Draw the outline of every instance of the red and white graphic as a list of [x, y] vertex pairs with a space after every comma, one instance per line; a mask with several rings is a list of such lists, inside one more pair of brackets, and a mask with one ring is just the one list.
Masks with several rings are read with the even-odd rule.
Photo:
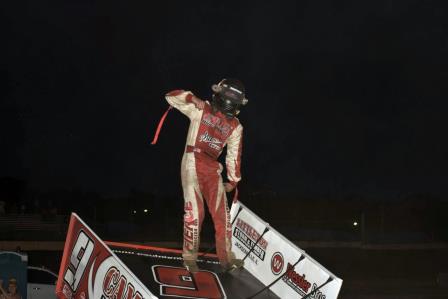
[[275, 252], [272, 257], [271, 262], [271, 268], [272, 272], [274, 275], [278, 275], [282, 272], [284, 265], [284, 259], [283, 255], [279, 252]]
[[160, 284], [160, 295], [181, 298], [214, 299], [225, 299], [226, 295], [217, 275], [212, 272], [204, 270], [192, 274], [184, 268], [159, 265], [154, 265], [152, 269], [155, 281]]
[[89, 298], [127, 299], [143, 299], [142, 295], [136, 288], [133, 282], [128, 280], [128, 276], [125, 269], [119, 265], [116, 265], [113, 257], [109, 257], [101, 263], [97, 271], [97, 275], [93, 279], [93, 271], [95, 264], [95, 259], [92, 265], [89, 275], [89, 281], [88, 290]]
[[[237, 258], [243, 258], [247, 255], [248, 247], [253, 249], [246, 258], [244, 268], [257, 279], [265, 285], [269, 285], [273, 281], [281, 277], [274, 285], [270, 286], [270, 290], [280, 298], [301, 298], [309, 294], [309, 299], [337, 299], [342, 284], [342, 280], [332, 273], [306, 253], [295, 245], [255, 214], [247, 207], [242, 203], [238, 201], [232, 205], [231, 213], [232, 219], [235, 219], [232, 229], [232, 243]], [[260, 234], [266, 228], [270, 229], [260, 239]], [[331, 276], [331, 281], [318, 290], [318, 288], [328, 281]], [[258, 243], [254, 248], [255, 240], [259, 239]], [[263, 249], [263, 251], [257, 251], [257, 249]], [[263, 255], [267, 258], [262, 259]]]
[[78, 289], [79, 283], [84, 274], [86, 266], [92, 254], [94, 246], [93, 240], [82, 230], [80, 230], [70, 257], [70, 262], [69, 266], [66, 271], [64, 276], [64, 280], [68, 283], [72, 291], [76, 291]]
[[289, 263], [288, 263], [287, 267], [287, 271], [286, 275], [282, 278], [286, 283], [289, 286], [295, 291], [302, 296], [304, 296], [309, 290], [311, 286], [311, 284], [307, 279], [305, 274], [299, 274], [299, 273], [295, 271], [294, 266]]
[[136, 299], [151, 299], [156, 298], [135, 276], [101, 240], [87, 226], [76, 214], [72, 214], [67, 235], [56, 288], [56, 294], [58, 298], [67, 299]]

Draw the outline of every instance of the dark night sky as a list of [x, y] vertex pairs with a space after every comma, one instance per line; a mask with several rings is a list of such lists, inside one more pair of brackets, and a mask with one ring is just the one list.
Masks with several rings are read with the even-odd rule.
[[68, 1], [8, 1], [2, 8], [2, 41], [0, 127], [1, 144], [0, 177], [9, 176], [27, 180], [31, 187], [41, 190], [64, 188], [98, 192], [111, 195], [137, 190], [171, 194], [180, 194], [179, 168], [189, 120], [176, 111], [171, 111], [156, 147], [149, 144], [158, 121], [167, 106], [163, 96], [168, 90], [181, 88], [191, 90], [204, 99], [210, 97], [210, 86], [224, 77], [239, 77], [245, 84], [250, 101], [240, 118], [245, 128], [243, 160], [243, 188], [248, 192], [263, 190], [299, 195], [346, 196], [352, 194], [393, 198], [414, 193], [448, 194], [446, 117], [448, 89], [448, 5], [441, 1], [400, 0], [396, 1], [259, 1], [254, 4], [232, 4], [226, 1], [180, 1], [176, 4], [166, 1]]

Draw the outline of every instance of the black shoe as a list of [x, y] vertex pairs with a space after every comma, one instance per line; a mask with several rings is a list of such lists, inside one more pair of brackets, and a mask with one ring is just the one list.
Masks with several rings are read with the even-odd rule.
[[227, 265], [223, 266], [226, 272], [230, 272], [240, 268], [244, 267], [244, 261], [240, 259], [232, 259]]

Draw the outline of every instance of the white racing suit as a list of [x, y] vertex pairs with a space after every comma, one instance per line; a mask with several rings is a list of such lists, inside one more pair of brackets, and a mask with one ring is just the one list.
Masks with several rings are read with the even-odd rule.
[[166, 99], [170, 105], [178, 109], [190, 119], [190, 124], [181, 167], [181, 177], [185, 203], [184, 208], [184, 229], [183, 256], [184, 260], [192, 260], [196, 261], [199, 247], [201, 226], [204, 218], [204, 199], [214, 222], [215, 232], [216, 250], [220, 262], [225, 268], [233, 258], [234, 260], [234, 255], [231, 250], [231, 231], [229, 211], [221, 174], [223, 167], [217, 160], [223, 149], [227, 144], [226, 166], [229, 183], [235, 186], [241, 179], [240, 168], [242, 145], [242, 126], [237, 118], [228, 118], [219, 111], [213, 112], [210, 104], [206, 101], [204, 109], [199, 110], [191, 100], [193, 95], [190, 91], [176, 90], [166, 94]]

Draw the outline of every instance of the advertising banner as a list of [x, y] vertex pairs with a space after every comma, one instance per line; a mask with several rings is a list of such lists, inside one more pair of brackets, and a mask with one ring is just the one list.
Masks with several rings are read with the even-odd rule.
[[231, 209], [232, 229], [232, 249], [238, 258], [243, 258], [247, 255], [244, 268], [246, 269], [266, 286], [272, 285], [269, 289], [281, 298], [301, 298], [305, 297], [311, 299], [337, 299], [343, 281], [337, 277], [274, 229], [240, 202], [233, 204]]
[[74, 212], [71, 217], [60, 268], [56, 290], [57, 298], [70, 299], [145, 299], [156, 298], [119, 259]]

